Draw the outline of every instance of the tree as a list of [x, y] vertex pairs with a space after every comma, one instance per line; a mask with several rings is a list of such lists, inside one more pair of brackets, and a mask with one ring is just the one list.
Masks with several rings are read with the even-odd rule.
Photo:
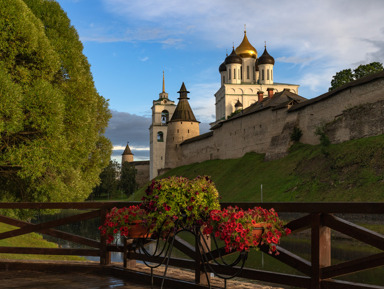
[[377, 62], [372, 62], [372, 63], [364, 65], [359, 65], [352, 73], [352, 69], [345, 69], [341, 71], [336, 73], [333, 77], [329, 91], [331, 91], [341, 86], [350, 82], [374, 73], [376, 73], [384, 70], [383, 66], [381, 63]]
[[110, 117], [107, 101], [97, 93], [86, 57], [82, 53], [83, 48], [76, 31], [71, 25], [68, 18], [57, 2], [49, 0], [0, 0], [0, 162], [0, 201], [80, 201], [85, 199], [99, 181], [99, 174], [109, 162], [111, 147], [110, 141], [103, 136], [104, 131]]
[[135, 166], [128, 162], [124, 162], [121, 167], [120, 184], [119, 186], [126, 196], [128, 196], [132, 194], [137, 190], [138, 186], [136, 182], [136, 175], [137, 171], [135, 168]]
[[372, 62], [372, 63], [365, 65], [359, 65], [354, 71], [354, 75], [355, 79], [358, 79], [365, 76], [382, 71], [384, 70], [383, 65], [382, 63], [376, 62]]
[[93, 190], [93, 196], [96, 198], [105, 198], [109, 199], [114, 196], [118, 193], [119, 181], [120, 164], [117, 161], [111, 160], [108, 166], [104, 168], [100, 175], [100, 184], [96, 186]]
[[336, 73], [331, 82], [331, 86], [329, 89], [329, 91], [341, 86], [354, 80], [354, 76], [351, 69], [345, 69], [341, 71]]

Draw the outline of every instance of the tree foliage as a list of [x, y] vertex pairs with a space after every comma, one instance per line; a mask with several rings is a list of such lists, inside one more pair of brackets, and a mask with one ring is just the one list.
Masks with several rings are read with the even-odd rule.
[[345, 69], [341, 71], [336, 73], [333, 77], [329, 91], [333, 90], [341, 86], [350, 82], [374, 73], [376, 73], [384, 70], [382, 63], [376, 62], [372, 62], [372, 63], [364, 65], [359, 65], [352, 73], [352, 69]]
[[128, 196], [132, 194], [137, 190], [136, 175], [136, 171], [135, 166], [128, 162], [124, 162], [121, 166], [116, 160], [111, 160], [106, 168], [101, 172], [100, 177], [100, 184], [94, 188], [91, 196], [89, 197], [92, 199], [101, 199], [120, 198], [124, 194]]
[[137, 171], [135, 168], [135, 166], [128, 162], [124, 162], [121, 167], [120, 183], [119, 186], [122, 192], [127, 196], [128, 196], [134, 193], [138, 188], [138, 186], [136, 182], [136, 175]]
[[57, 2], [49, 0], [0, 0], [0, 169], [0, 201], [83, 201], [90, 193], [99, 180], [99, 174], [108, 163], [112, 144], [102, 135], [110, 117], [107, 101], [96, 92], [87, 58], [82, 53], [83, 48], [76, 31]]
[[111, 160], [108, 166], [104, 168], [100, 175], [100, 184], [98, 185], [93, 189], [92, 196], [98, 199], [101, 198], [106, 198], [108, 199], [116, 195], [119, 185], [119, 179], [120, 165], [117, 161]]

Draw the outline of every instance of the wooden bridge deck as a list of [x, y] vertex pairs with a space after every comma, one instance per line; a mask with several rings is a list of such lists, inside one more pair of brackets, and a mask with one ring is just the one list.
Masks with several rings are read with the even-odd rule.
[[1, 288], [6, 289], [21, 289], [25, 288], [32, 289], [53, 289], [51, 288], [60, 289], [60, 288], [67, 289], [105, 289], [109, 288], [130, 289], [150, 289], [152, 286], [133, 282], [110, 276], [101, 275], [86, 273], [77, 273], [73, 272], [69, 273], [47, 273], [32, 271], [21, 271], [16, 271], [0, 272]]
[[[57, 262], [30, 261], [26, 262], [0, 260], [0, 289], [21, 289], [25, 288], [32, 289], [110, 289], [151, 289], [150, 280], [149, 269], [145, 266], [141, 264], [136, 265], [135, 271], [129, 270], [122, 268], [122, 264], [114, 264], [106, 266], [101, 266], [95, 262], [76, 262], [72, 263], [68, 262], [63, 263]], [[170, 267], [168, 271], [165, 283], [164, 288], [181, 288], [185, 289], [194, 288], [198, 288], [202, 289], [207, 287], [193, 284], [194, 276], [194, 272]], [[253, 283], [245, 282], [241, 280], [230, 280], [227, 284], [228, 289], [277, 289], [279, 288]], [[163, 272], [163, 268], [159, 268], [154, 271], [154, 288], [160, 288], [161, 280], [161, 276]], [[216, 278], [211, 279], [213, 289], [224, 288], [223, 280]], [[139, 277], [131, 272], [139, 272], [143, 274]], [[179, 283], [181, 279], [186, 281], [184, 284]], [[172, 280], [180, 280], [176, 283]]]

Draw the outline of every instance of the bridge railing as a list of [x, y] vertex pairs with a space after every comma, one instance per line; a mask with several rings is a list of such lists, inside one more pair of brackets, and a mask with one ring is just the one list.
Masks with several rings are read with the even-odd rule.
[[[310, 259], [305, 259], [282, 247], [277, 247], [280, 254], [272, 257], [300, 272], [302, 275], [289, 274], [248, 268], [244, 269], [239, 277], [302, 288], [312, 288], [316, 289], [325, 288], [367, 288], [384, 289], [384, 286], [349, 282], [336, 279], [341, 276], [365, 270], [384, 266], [384, 236], [344, 219], [343, 215], [350, 214], [363, 216], [374, 215], [384, 216], [384, 203], [242, 203], [222, 203], [222, 208], [229, 205], [241, 207], [245, 209], [260, 206], [268, 209], [273, 208], [279, 213], [300, 213], [300, 217], [296, 217], [287, 224], [293, 234], [306, 230], [310, 232], [304, 236], [310, 239]], [[59, 226], [93, 218], [99, 218], [101, 225], [109, 209], [113, 207], [122, 207], [134, 204], [127, 202], [84, 202], [80, 203], [0, 203], [0, 209], [69, 209], [78, 210], [79, 214], [69, 216], [38, 224], [34, 224], [0, 215], [0, 222], [19, 227], [7, 232], [0, 233], [0, 240], [34, 232], [52, 236], [86, 246], [91, 249], [58, 248], [0, 247], [0, 253], [27, 254], [62, 255], [99, 256], [101, 265], [109, 264], [111, 260], [111, 251], [124, 252], [124, 246], [106, 245], [106, 239], [102, 236], [97, 240], [53, 229]], [[337, 232], [376, 248], [378, 252], [365, 257], [343, 262], [336, 264], [332, 264], [331, 253], [332, 244], [331, 239], [331, 231]], [[173, 266], [195, 270], [195, 282], [200, 283], [202, 267], [196, 260], [198, 256], [193, 247], [184, 241], [177, 238], [174, 246], [190, 258], [186, 259], [174, 257], [170, 258], [169, 264]], [[135, 251], [130, 251], [125, 254], [126, 260], [143, 260], [155, 262], [160, 260], [146, 256]], [[212, 265], [216, 272], [231, 275], [233, 269], [226, 269]]]

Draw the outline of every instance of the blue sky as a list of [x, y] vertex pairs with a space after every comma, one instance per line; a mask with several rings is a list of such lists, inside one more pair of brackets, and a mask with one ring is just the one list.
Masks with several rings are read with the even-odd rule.
[[149, 130], [152, 102], [162, 90], [162, 71], [165, 70], [165, 87], [170, 99], [177, 100], [177, 93], [183, 81], [190, 92], [190, 104], [201, 125], [201, 132], [208, 131], [208, 123], [214, 121], [214, 93], [219, 89], [220, 83], [218, 68], [225, 58], [226, 52], [230, 53], [233, 45], [238, 46], [243, 39], [244, 23], [246, 27], [248, 39], [261, 56], [266, 40], [268, 51], [275, 59], [274, 80], [281, 83], [300, 84], [299, 95], [308, 98], [316, 97], [327, 91], [333, 75], [338, 71], [374, 61], [384, 62], [384, 24], [382, 17], [384, 10], [384, 0], [344, 0], [267, 0], [263, 1], [253, 0], [196, 0], [192, 1], [172, 0], [57, 0], [68, 15], [77, 31], [84, 46], [84, 52], [90, 63], [96, 87], [101, 95], [108, 99], [113, 116], [105, 135], [110, 138], [115, 148], [113, 156], [119, 160], [123, 148], [128, 140], [136, 160], [149, 159]]

